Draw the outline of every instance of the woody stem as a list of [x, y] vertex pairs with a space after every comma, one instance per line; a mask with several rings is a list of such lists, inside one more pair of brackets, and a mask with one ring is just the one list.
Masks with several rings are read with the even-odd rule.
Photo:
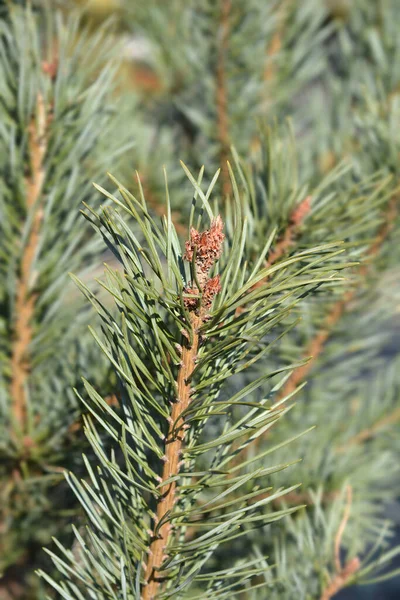
[[[171, 412], [169, 430], [165, 442], [165, 452], [162, 476], [162, 483], [179, 473], [179, 463], [181, 459], [181, 452], [185, 436], [184, 421], [181, 415], [190, 404], [190, 385], [188, 381], [193, 370], [198, 350], [199, 340], [198, 330], [202, 323], [201, 317], [191, 312], [191, 324], [193, 333], [192, 342], [185, 339], [182, 351], [182, 360], [177, 379], [177, 401], [173, 403]], [[177, 485], [175, 481], [164, 485], [160, 485], [161, 496], [157, 502], [156, 519], [149, 551], [149, 556], [145, 572], [145, 578], [146, 584], [143, 589], [142, 600], [151, 600], [155, 598], [161, 583], [159, 576], [162, 564], [166, 556], [166, 551], [171, 533], [171, 523], [169, 518], [164, 519], [173, 509], [177, 499]], [[157, 530], [157, 524], [163, 519], [164, 523]]]
[[27, 406], [26, 385], [30, 368], [28, 354], [28, 348], [33, 336], [32, 323], [35, 307], [35, 297], [31, 290], [32, 270], [38, 245], [43, 212], [41, 208], [36, 205], [42, 191], [45, 175], [43, 163], [47, 148], [46, 131], [46, 113], [44, 101], [39, 93], [37, 100], [37, 125], [33, 118], [28, 131], [28, 142], [31, 165], [31, 173], [26, 179], [26, 208], [28, 213], [35, 210], [29, 235], [21, 257], [20, 273], [16, 289], [14, 334], [11, 357], [11, 370], [10, 395], [12, 400], [13, 414], [16, 422], [22, 430], [26, 419]]

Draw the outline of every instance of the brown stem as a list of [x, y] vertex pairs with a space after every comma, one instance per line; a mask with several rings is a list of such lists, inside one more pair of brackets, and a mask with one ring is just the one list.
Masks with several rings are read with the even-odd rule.
[[350, 579], [360, 568], [360, 561], [358, 557], [356, 557], [346, 563], [341, 572], [336, 574], [332, 579], [327, 587], [323, 592], [321, 596], [320, 600], [329, 600], [335, 596], [341, 590], [348, 585]]
[[[273, 250], [269, 254], [267, 259], [264, 264], [264, 268], [270, 267], [283, 257], [293, 245], [300, 230], [301, 225], [304, 219], [310, 211], [311, 207], [311, 196], [308, 196], [294, 208], [290, 216], [288, 225], [285, 230], [279, 238]], [[250, 292], [266, 284], [269, 278], [268, 276], [254, 285], [250, 290]], [[243, 312], [243, 308], [239, 306], [236, 312], [237, 315]]]
[[341, 521], [337, 533], [335, 537], [334, 546], [335, 564], [336, 574], [330, 581], [327, 587], [323, 592], [320, 600], [329, 600], [348, 584], [350, 578], [360, 569], [360, 561], [358, 557], [349, 560], [343, 567], [340, 558], [340, 551], [343, 534], [350, 516], [350, 513], [352, 501], [352, 489], [350, 485], [348, 485], [346, 491], [347, 495], [347, 499], [342, 520]]
[[[162, 481], [166, 481], [179, 473], [179, 465], [181, 458], [181, 451], [185, 432], [183, 419], [180, 414], [188, 407], [190, 400], [190, 386], [188, 380], [193, 370], [198, 351], [199, 339], [198, 330], [202, 323], [202, 318], [191, 312], [191, 322], [193, 334], [192, 344], [186, 338], [182, 350], [182, 362], [178, 373], [177, 386], [178, 390], [177, 395], [178, 400], [172, 406], [169, 431], [165, 443], [165, 454]], [[153, 532], [145, 574], [146, 584], [143, 589], [142, 596], [143, 600], [151, 600], [155, 598], [160, 585], [160, 568], [166, 556], [166, 549], [171, 532], [171, 524], [167, 516], [172, 510], [176, 501], [176, 481], [160, 486], [162, 495], [157, 504], [155, 528]], [[157, 524], [162, 518], [164, 522], [157, 531]]]
[[28, 349], [33, 336], [32, 321], [35, 308], [36, 296], [31, 292], [32, 280], [32, 270], [39, 241], [39, 236], [43, 215], [43, 209], [37, 203], [41, 193], [45, 177], [44, 160], [47, 148], [46, 131], [47, 122], [45, 104], [42, 96], [38, 93], [36, 108], [36, 118], [31, 121], [28, 132], [28, 143], [31, 165], [30, 174], [25, 181], [27, 213], [35, 209], [29, 235], [21, 257], [20, 275], [17, 283], [16, 292], [14, 333], [11, 358], [11, 373], [10, 394], [12, 399], [13, 413], [16, 422], [23, 431], [26, 417], [27, 407], [26, 384], [30, 369]]
[[231, 0], [221, 0], [220, 27], [220, 41], [218, 47], [216, 73], [216, 98], [217, 120], [217, 133], [218, 141], [220, 146], [219, 159], [221, 171], [222, 193], [225, 198], [231, 191], [231, 185], [227, 163], [229, 158], [230, 137], [229, 133], [228, 110], [228, 95], [226, 73], [226, 56], [228, 48], [229, 36], [229, 20], [231, 8]]
[[[295, 369], [283, 388], [280, 395], [281, 399], [293, 392], [297, 387], [307, 376], [313, 367], [317, 359], [323, 350], [328, 339], [333, 331], [335, 326], [357, 294], [358, 287], [352, 287], [354, 288], [345, 293], [343, 297], [333, 305], [325, 320], [323, 325], [308, 345], [304, 353], [304, 358], [312, 357], [307, 363]], [[386, 213], [384, 222], [373, 243], [368, 249], [366, 253], [366, 261], [358, 268], [358, 278], [366, 278], [369, 274], [372, 262], [370, 260], [378, 254], [383, 244], [393, 227], [395, 218], [397, 211], [397, 197], [393, 197], [389, 203]]]
[[142, 600], [152, 600], [156, 595], [162, 580], [161, 568], [165, 558], [171, 530], [170, 514], [176, 502], [176, 481], [164, 483], [179, 472], [182, 449], [186, 427], [182, 413], [189, 407], [191, 393], [190, 378], [194, 368], [199, 345], [199, 329], [205, 321], [215, 295], [221, 291], [219, 275], [209, 278], [209, 273], [215, 262], [221, 255], [224, 236], [222, 219], [218, 216], [212, 220], [209, 230], [201, 232], [192, 227], [190, 231], [190, 238], [186, 243], [183, 259], [193, 265], [192, 277], [196, 280], [196, 286], [192, 280], [183, 290], [188, 295], [183, 297], [183, 302], [190, 315], [191, 336], [185, 331], [182, 353], [182, 359], [177, 380], [177, 401], [173, 403], [169, 423], [169, 430], [165, 440], [165, 449], [164, 464], [160, 488], [162, 494], [157, 503], [155, 524], [149, 549], [149, 555], [145, 571], [145, 585], [142, 591]]

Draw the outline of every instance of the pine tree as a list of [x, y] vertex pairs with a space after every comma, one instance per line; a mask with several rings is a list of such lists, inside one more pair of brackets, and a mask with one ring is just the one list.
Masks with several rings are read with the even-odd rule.
[[[73, 465], [67, 480], [87, 513], [87, 527], [75, 527], [75, 542], [49, 550], [62, 581], [40, 572], [62, 598], [262, 598], [330, 600], [345, 586], [384, 579], [394, 574], [387, 566], [400, 550], [389, 547], [393, 526], [385, 515], [385, 503], [398, 497], [398, 442], [393, 429], [399, 420], [398, 353], [392, 330], [399, 299], [392, 294], [398, 261], [398, 46], [396, 30], [400, 12], [396, 0], [270, 2], [231, 0], [162, 3], [153, 1], [128, 3], [124, 23], [150, 44], [146, 64], [133, 64], [133, 85], [141, 100], [135, 106], [137, 147], [134, 160], [140, 174], [134, 195], [112, 178], [119, 195], [98, 187], [107, 206], [99, 212], [87, 209], [86, 216], [121, 263], [119, 270], [108, 266], [103, 286], [115, 307], [76, 280], [102, 320], [102, 333], [92, 332], [116, 378], [114, 406], [109, 406], [109, 387], [82, 363], [83, 386], [75, 371], [73, 384], [85, 408], [85, 429], [90, 445], [85, 458], [86, 477]], [[168, 162], [168, 186], [158, 165]], [[178, 168], [177, 157], [182, 156], [191, 167]], [[288, 131], [284, 118], [293, 117]], [[226, 159], [234, 163], [235, 178]]]
[[69, 269], [86, 276], [98, 267], [104, 250], [87, 227], [76, 228], [81, 202], [91, 202], [93, 195], [90, 179], [102, 180], [110, 154], [119, 164], [121, 155], [129, 145], [126, 135], [117, 140], [113, 131], [121, 131], [112, 91], [115, 86], [114, 41], [109, 30], [102, 26], [94, 35], [80, 29], [80, 19], [75, 13], [65, 20], [58, 13], [10, 5], [0, 24], [1, 80], [0, 239], [0, 409], [1, 413], [0, 486], [1, 491], [0, 594], [2, 598], [33, 597], [37, 578], [31, 579], [34, 567], [43, 564], [39, 550], [55, 534], [62, 536], [67, 522], [78, 510], [77, 502], [65, 483], [62, 470], [66, 467], [78, 469], [84, 441], [79, 420], [81, 408], [72, 390], [74, 386], [81, 388], [80, 372], [90, 373], [94, 384], [104, 391], [112, 386], [108, 368], [86, 331], [92, 316], [82, 302], [68, 276]]

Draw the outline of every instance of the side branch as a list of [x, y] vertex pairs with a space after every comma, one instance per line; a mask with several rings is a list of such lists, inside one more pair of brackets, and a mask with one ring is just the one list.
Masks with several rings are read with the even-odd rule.
[[347, 523], [349, 519], [352, 501], [352, 489], [349, 484], [346, 491], [347, 493], [347, 500], [342, 520], [340, 524], [336, 535], [334, 544], [335, 560], [335, 566], [336, 574], [330, 581], [328, 585], [321, 595], [321, 600], [329, 600], [348, 584], [350, 578], [360, 569], [360, 561], [358, 557], [356, 557], [350, 560], [344, 565], [342, 565], [340, 557], [340, 550], [343, 536]]
[[16, 421], [22, 430], [25, 422], [27, 407], [26, 384], [30, 368], [28, 354], [28, 348], [33, 336], [32, 319], [34, 314], [36, 297], [31, 292], [32, 267], [34, 263], [43, 215], [43, 209], [37, 205], [42, 190], [45, 177], [44, 160], [47, 148], [46, 129], [47, 122], [46, 113], [43, 97], [39, 94], [37, 99], [36, 110], [36, 120], [32, 119], [28, 132], [28, 145], [31, 165], [30, 175], [26, 177], [25, 185], [26, 193], [26, 208], [28, 213], [35, 210], [29, 235], [21, 257], [20, 273], [16, 289], [14, 334], [11, 359], [11, 376], [10, 391], [13, 414]]
[[[308, 196], [295, 207], [290, 216], [288, 224], [285, 230], [278, 239], [274, 249], [269, 254], [267, 259], [264, 264], [265, 269], [273, 265], [284, 256], [293, 245], [300, 230], [302, 224], [305, 218], [311, 209], [311, 196]], [[257, 283], [251, 290], [261, 287], [267, 283], [268, 276]], [[237, 314], [243, 313], [243, 308], [238, 306]]]
[[[306, 364], [299, 367], [294, 371], [283, 388], [279, 398], [281, 399], [293, 392], [301, 382], [303, 382], [313, 367], [317, 359], [323, 350], [336, 324], [341, 318], [356, 295], [358, 288], [353, 287], [337, 302], [333, 306], [327, 316], [322, 327], [316, 334], [307, 347], [304, 354], [304, 358], [312, 357]], [[397, 198], [393, 197], [389, 203], [386, 213], [384, 222], [373, 243], [368, 249], [366, 253], [366, 262], [362, 264], [358, 271], [358, 275], [361, 279], [367, 277], [370, 271], [371, 263], [371, 259], [378, 254], [383, 244], [393, 227], [394, 221], [397, 211]]]

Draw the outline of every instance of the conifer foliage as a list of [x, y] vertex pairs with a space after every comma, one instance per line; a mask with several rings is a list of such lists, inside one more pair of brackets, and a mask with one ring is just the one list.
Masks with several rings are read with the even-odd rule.
[[69, 269], [80, 272], [97, 264], [103, 250], [85, 226], [76, 229], [81, 201], [90, 202], [94, 192], [89, 179], [103, 177], [104, 161], [124, 151], [124, 143], [114, 144], [111, 133], [117, 121], [112, 93], [115, 68], [112, 63], [112, 40], [104, 28], [91, 35], [80, 30], [79, 19], [74, 14], [65, 21], [59, 14], [12, 6], [0, 23], [0, 104], [1, 118], [0, 141], [0, 360], [0, 439], [0, 530], [0, 569], [4, 577], [1, 586], [2, 593], [20, 596], [35, 585], [33, 581], [24, 584], [25, 569], [33, 569], [42, 545], [63, 529], [67, 515], [73, 515], [77, 505], [64, 482], [63, 466], [76, 464], [81, 452], [83, 440], [79, 424], [80, 407], [72, 390], [73, 385], [80, 387], [80, 371], [87, 370], [102, 389], [108, 389], [107, 368], [86, 332], [85, 324], [90, 317], [68, 277]]
[[[140, 600], [233, 598], [251, 600], [331, 600], [347, 586], [384, 581], [398, 572], [389, 565], [400, 552], [391, 542], [394, 526], [387, 517], [387, 506], [399, 497], [399, 353], [394, 334], [398, 326], [399, 202], [398, 136], [400, 75], [397, 0], [301, 0], [220, 0], [120, 1], [124, 32], [131, 31], [133, 55], [128, 66], [130, 99], [124, 108], [111, 97], [114, 70], [108, 61], [114, 41], [97, 20], [91, 35], [72, 18], [65, 27], [58, 17], [16, 8], [1, 25], [1, 142], [0, 394], [5, 443], [1, 447], [2, 530], [6, 533], [1, 551], [9, 599], [29, 593], [16, 586], [14, 566], [44, 542], [53, 567], [39, 565], [39, 579], [49, 595], [70, 600]], [[138, 141], [130, 158], [128, 184], [102, 174], [123, 156], [129, 122]], [[88, 284], [103, 252], [108, 253], [104, 276]], [[74, 521], [70, 539], [65, 534], [65, 516]], [[61, 467], [68, 471], [63, 486]]]
[[[294, 509], [273, 510], [273, 502], [294, 490], [297, 485], [272, 489], [270, 475], [287, 467], [288, 463], [275, 464], [268, 458], [261, 464], [259, 454], [246, 458], [243, 450], [289, 412], [282, 400], [275, 402], [273, 397], [291, 366], [266, 371], [235, 393], [226, 385], [232, 376], [247, 372], [273, 352], [274, 342], [294, 325], [283, 322], [300, 298], [323, 286], [331, 289], [342, 282], [336, 273], [346, 266], [337, 242], [306, 248], [278, 265], [262, 265], [273, 240], [271, 235], [260, 258], [252, 265], [245, 260], [247, 246], [244, 204], [232, 175], [232, 186], [235, 191], [231, 226], [224, 235], [222, 218], [213, 212], [210, 202], [216, 175], [206, 192], [184, 166], [201, 205], [200, 212], [193, 203], [188, 241], [182, 249], [172, 222], [167, 190], [167, 214], [160, 228], [150, 216], [140, 186], [138, 199], [117, 183], [121, 199], [101, 190], [116, 206], [86, 215], [120, 260], [124, 272], [108, 270], [104, 286], [115, 300], [119, 314], [111, 314], [81, 282], [80, 286], [97, 309], [103, 321], [102, 335], [93, 334], [118, 374], [120, 410], [112, 409], [87, 380], [84, 385], [90, 400], [84, 400], [92, 416], [86, 419], [87, 435], [96, 454], [98, 467], [86, 460], [90, 482], [80, 481], [71, 473], [68, 478], [90, 519], [89, 537], [76, 530], [77, 543], [73, 554], [59, 547], [64, 557], [50, 553], [65, 577], [63, 583], [52, 583], [64, 598], [80, 598], [82, 593], [95, 598], [169, 598], [196, 586], [200, 589], [192, 597], [224, 598], [233, 592], [262, 585], [252, 580], [258, 574], [263, 580], [266, 560], [255, 552], [245, 560], [238, 558], [222, 571], [211, 562], [220, 545], [248, 535], [253, 529], [279, 519]], [[271, 380], [274, 386], [261, 402], [253, 402], [251, 394]], [[102, 443], [98, 427], [107, 431], [115, 443], [110, 453]], [[124, 213], [133, 218], [140, 228], [137, 236], [122, 218]], [[266, 283], [274, 273], [280, 273], [273, 284]], [[276, 449], [271, 446], [262, 456], [269, 456]], [[240, 453], [243, 458], [238, 463], [234, 458]], [[249, 487], [248, 493], [235, 493]]]

